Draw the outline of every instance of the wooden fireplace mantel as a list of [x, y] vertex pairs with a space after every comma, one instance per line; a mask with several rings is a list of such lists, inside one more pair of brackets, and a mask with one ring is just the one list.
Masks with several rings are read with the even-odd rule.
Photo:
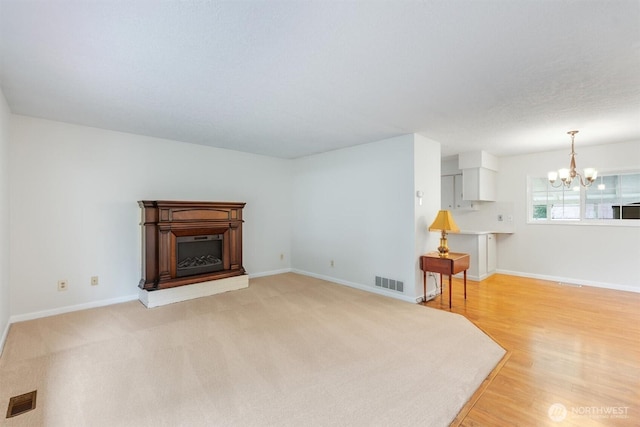
[[[142, 212], [142, 278], [139, 284], [140, 288], [149, 291], [169, 288], [246, 274], [242, 264], [242, 213], [245, 203], [229, 202], [173, 201], [151, 201], [145, 200], [138, 202]], [[176, 276], [176, 239], [181, 236], [196, 236], [203, 234], [222, 234], [223, 269], [219, 271], [181, 277]]]

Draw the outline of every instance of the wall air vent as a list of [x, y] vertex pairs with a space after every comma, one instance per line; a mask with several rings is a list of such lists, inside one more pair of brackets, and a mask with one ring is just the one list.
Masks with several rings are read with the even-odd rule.
[[387, 289], [399, 292], [404, 292], [404, 286], [403, 282], [398, 280], [394, 279], [385, 278], [380, 276], [375, 276], [375, 286], [380, 288]]

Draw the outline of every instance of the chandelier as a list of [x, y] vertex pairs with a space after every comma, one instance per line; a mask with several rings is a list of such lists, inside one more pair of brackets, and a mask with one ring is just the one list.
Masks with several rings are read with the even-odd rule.
[[[576, 154], [574, 148], [574, 141], [575, 135], [580, 131], [574, 130], [567, 132], [571, 137], [570, 169], [561, 169], [548, 173], [548, 180], [553, 187], [558, 188], [563, 185], [568, 188], [569, 188], [574, 178], [578, 177], [580, 185], [584, 187], [590, 187], [597, 177], [597, 170], [593, 168], [584, 168], [584, 176], [576, 171], [576, 165], [575, 158]], [[553, 185], [559, 177], [561, 181], [557, 185]]]

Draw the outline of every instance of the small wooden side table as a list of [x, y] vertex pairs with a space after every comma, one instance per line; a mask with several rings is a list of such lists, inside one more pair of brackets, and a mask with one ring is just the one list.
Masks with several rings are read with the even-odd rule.
[[470, 259], [469, 254], [461, 253], [449, 253], [447, 258], [440, 257], [439, 252], [430, 252], [420, 257], [420, 267], [423, 272], [423, 283], [425, 302], [426, 300], [426, 272], [440, 273], [440, 282], [442, 286], [442, 275], [445, 274], [449, 275], [449, 306], [451, 309], [451, 300], [452, 278], [453, 275], [463, 271], [464, 273], [464, 296], [466, 300], [467, 269], [469, 268]]

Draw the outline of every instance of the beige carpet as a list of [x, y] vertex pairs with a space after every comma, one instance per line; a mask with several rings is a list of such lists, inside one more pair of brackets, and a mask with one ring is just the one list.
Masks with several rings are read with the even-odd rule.
[[[287, 274], [250, 280], [250, 288], [147, 310], [138, 301], [13, 324], [0, 363], [0, 424], [11, 426], [419, 426], [447, 426], [505, 353], [503, 349], [461, 316], [364, 292], [295, 274]], [[37, 409], [11, 419], [4, 419], [9, 397], [38, 389]]]

